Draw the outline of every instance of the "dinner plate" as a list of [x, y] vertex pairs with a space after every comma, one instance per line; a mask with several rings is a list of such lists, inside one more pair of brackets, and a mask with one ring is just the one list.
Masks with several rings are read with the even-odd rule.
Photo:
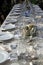
[[42, 28], [43, 26], [43, 24], [39, 23], [36, 25], [40, 28]]
[[17, 13], [13, 12], [15, 13], [10, 14], [10, 16], [17, 16], [21, 14], [22, 13]]
[[40, 7], [37, 5], [33, 5], [33, 7], [38, 8]]
[[0, 41], [2, 41], [9, 40], [13, 38], [13, 36], [10, 32], [6, 31], [8, 32], [0, 32]]
[[13, 7], [21, 7], [21, 5], [18, 5], [18, 4]]
[[21, 8], [15, 8], [15, 10], [21, 10]]
[[15, 12], [20, 13], [22, 11], [20, 10], [13, 10], [11, 13], [11, 14]]
[[4, 62], [8, 59], [9, 55], [6, 51], [0, 50], [0, 64]]
[[10, 23], [9, 24], [2, 26], [2, 30], [8, 30], [16, 28], [16, 26]]
[[13, 20], [6, 20], [6, 24], [9, 23], [16, 23], [18, 21], [15, 19]]
[[20, 16], [18, 15], [10, 15], [10, 18], [18, 19]]
[[34, 10], [37, 12], [42, 12], [42, 10]]
[[20, 12], [22, 10], [13, 10], [16, 12]]
[[19, 8], [20, 6], [21, 5], [16, 6], [15, 4], [15, 7]]
[[15, 8], [20, 8], [20, 6], [15, 6]]
[[43, 24], [39, 23], [36, 24], [38, 31], [42, 32], [43, 30]]
[[19, 16], [19, 15], [17, 16], [10, 16], [6, 19], [10, 18], [12, 19], [16, 19], [21, 16]]
[[38, 22], [37, 27], [38, 33], [38, 37], [43, 39], [43, 24], [40, 23], [40, 25]]
[[34, 9], [41, 10], [41, 8], [40, 8], [36, 8]]
[[7, 18], [6, 23], [16, 23], [17, 21], [17, 19], [8, 19]]
[[13, 7], [17, 7], [21, 6], [21, 4], [17, 4]]
[[16, 7], [14, 8], [16, 9], [20, 9], [22, 8]]

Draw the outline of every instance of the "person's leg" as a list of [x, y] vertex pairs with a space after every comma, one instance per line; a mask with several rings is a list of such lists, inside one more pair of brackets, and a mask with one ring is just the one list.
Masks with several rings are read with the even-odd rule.
[[4, 20], [5, 19], [3, 13], [0, 17], [0, 23], [2, 24]]

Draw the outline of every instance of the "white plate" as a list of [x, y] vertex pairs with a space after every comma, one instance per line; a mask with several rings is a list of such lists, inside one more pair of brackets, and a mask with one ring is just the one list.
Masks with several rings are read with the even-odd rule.
[[10, 19], [12, 20], [9, 19], [5, 21], [7, 22], [5, 23], [16, 23], [17, 21], [17, 19]]
[[22, 11], [20, 10], [15, 10], [17, 9], [11, 11], [11, 13], [13, 13], [17, 11]]
[[15, 8], [15, 10], [21, 10], [21, 8]]
[[21, 4], [17, 4], [13, 7], [21, 6]]
[[15, 13], [10, 14], [10, 16], [17, 16], [21, 14], [19, 13], [13, 12]]
[[15, 8], [20, 8], [20, 6], [15, 6]]
[[2, 30], [7, 30], [16, 28], [16, 26], [10, 23], [11, 24], [9, 24], [2, 26]]
[[6, 31], [8, 32], [0, 32], [0, 41], [3, 41], [8, 40], [13, 38], [13, 36], [10, 32]]
[[13, 9], [20, 9], [22, 8], [16, 7]]
[[6, 19], [12, 18], [10, 19], [19, 19], [17, 18], [21, 16], [10, 16]]
[[16, 12], [21, 12], [21, 10], [13, 10]]
[[35, 10], [35, 12], [43, 12], [42, 10]]
[[43, 24], [40, 23], [36, 24], [38, 26], [36, 27], [43, 28]]
[[17, 15], [12, 15], [14, 14], [10, 15], [10, 18], [14, 18], [15, 20], [19, 18], [20, 17], [17, 13]]
[[0, 50], [0, 63], [2, 63], [6, 61], [8, 59], [9, 55], [6, 51]]
[[21, 6], [18, 5], [17, 7], [15, 4], [15, 7], [19, 8]]

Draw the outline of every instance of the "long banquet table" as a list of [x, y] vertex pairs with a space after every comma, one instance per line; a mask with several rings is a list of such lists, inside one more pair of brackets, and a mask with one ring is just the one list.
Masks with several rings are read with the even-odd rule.
[[[9, 48], [9, 47], [11, 44], [17, 44], [18, 45], [18, 48], [16, 49], [11, 50], [11, 53], [18, 53], [18, 55], [22, 52], [24, 53], [26, 50], [30, 51], [26, 48], [29, 47], [27, 43], [28, 42], [28, 40], [24, 40], [22, 35], [22, 29], [24, 26], [27, 25], [29, 22], [38, 26], [40, 28], [38, 31], [39, 31], [39, 36], [38, 37], [36, 37], [36, 41], [35, 42], [33, 41], [33, 43], [39, 43], [40, 42], [40, 43], [43, 43], [43, 29], [42, 28], [43, 28], [43, 12], [41, 9], [38, 5], [34, 5], [33, 3], [32, 5], [34, 10], [34, 13], [30, 13], [30, 16], [29, 17], [26, 17], [23, 14], [25, 10], [24, 6], [25, 7], [24, 4], [16, 4], [16, 5], [14, 5], [14, 6], [8, 15], [5, 20], [4, 23], [1, 25], [1, 30], [3, 27], [4, 26], [10, 23], [11, 24], [11, 22], [10, 21], [15, 21], [15, 20], [18, 20], [15, 23], [12, 23], [14, 25], [17, 27], [15, 29], [12, 29], [12, 30], [4, 30], [4, 32], [9, 31], [11, 34], [13, 34], [14, 38], [12, 39], [7, 41], [2, 41], [2, 42], [0, 42], [0, 44], [1, 46]], [[1, 64], [0, 65], [29, 65], [29, 62], [27, 62], [27, 64], [24, 63], [24, 64], [21, 63], [22, 62], [22, 60], [21, 61], [18, 61], [17, 59], [16, 60], [13, 60], [12, 59], [10, 60], [8, 59], [9, 60]], [[18, 5], [20, 7], [20, 13], [19, 16], [16, 17], [15, 15], [12, 15], [12, 12], [13, 12], [13, 14], [15, 13], [15, 10]], [[43, 44], [41, 45], [42, 47], [40, 48], [40, 47], [38, 49], [40, 51], [40, 54], [42, 57], [40, 57], [41, 59], [42, 60], [42, 57], [43, 57]], [[41, 63], [39, 65], [43, 65], [43, 61], [41, 61]], [[25, 60], [23, 60], [24, 62], [26, 62]], [[18, 36], [18, 35], [20, 35]], [[31, 5], [30, 5], [31, 6]], [[39, 45], [40, 46], [40, 45]], [[9, 53], [10, 54], [10, 53]], [[38, 61], [38, 60], [37, 60]], [[39, 62], [40, 62], [40, 61]]]

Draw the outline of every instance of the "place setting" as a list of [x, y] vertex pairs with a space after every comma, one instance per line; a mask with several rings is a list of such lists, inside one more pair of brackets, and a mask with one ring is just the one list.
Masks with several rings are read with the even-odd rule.
[[18, 22], [18, 20], [17, 19], [9, 18], [7, 20], [6, 18], [5, 24], [9, 24], [10, 23], [14, 24]]
[[[16, 15], [14, 18], [9, 16], [5, 21], [5, 23], [8, 22], [9, 24], [9, 21], [13, 20], [15, 22], [19, 21], [18, 20], [18, 17]], [[14, 22], [12, 22], [12, 23], [13, 23]]]
[[[16, 58], [16, 54], [14, 54], [12, 53], [12, 50], [16, 49], [17, 46], [17, 44], [3, 45], [0, 46], [0, 65], [2, 65], [2, 64], [6, 64], [6, 63], [8, 64], [11, 63], [13, 59], [14, 60]], [[13, 58], [14, 57], [14, 59]], [[13, 56], [14, 55], [14, 56]]]
[[35, 10], [35, 12], [43, 12], [42, 10]]
[[20, 10], [13, 10], [18, 13], [22, 11]]
[[12, 39], [13, 38], [13, 34], [11, 34], [11, 33], [7, 31], [8, 32], [0, 32], [0, 42], [6, 41]]
[[17, 10], [21, 10], [21, 8], [17, 7], [13, 9]]
[[2, 31], [6, 31], [11, 30], [17, 29], [16, 28], [15, 24], [9, 23], [10, 24], [6, 24], [0, 28], [2, 28]]
[[17, 13], [15, 12], [11, 14], [8, 14], [10, 15], [6, 18], [8, 19], [10, 18], [13, 19], [18, 19], [20, 17], [21, 13]]
[[17, 13], [15, 12], [9, 15], [10, 16], [18, 16], [22, 13]]
[[11, 13], [11, 14], [15, 12], [20, 13], [22, 11], [20, 10], [13, 10]]
[[15, 5], [15, 8], [20, 8], [22, 6], [20, 5]]
[[0, 64], [1, 64], [7, 61], [8, 60], [9, 56], [8, 52], [5, 51], [0, 49]]

